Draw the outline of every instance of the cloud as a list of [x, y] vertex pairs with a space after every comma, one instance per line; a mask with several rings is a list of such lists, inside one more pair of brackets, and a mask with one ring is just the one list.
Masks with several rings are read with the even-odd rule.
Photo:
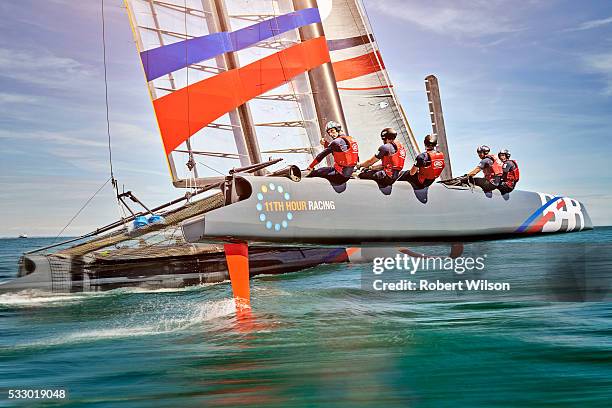
[[28, 140], [28, 143], [34, 143], [38, 144], [43, 143], [47, 143], [59, 145], [81, 146], [90, 147], [103, 147], [107, 145], [103, 140], [94, 140], [83, 137], [83, 133], [76, 131], [69, 131], [65, 132], [55, 131], [36, 130], [30, 131], [18, 131], [0, 130], [0, 139], [9, 139], [14, 140], [17, 138], [21, 141]]
[[611, 96], [612, 94], [612, 53], [608, 53], [606, 54], [600, 54], [588, 55], [583, 58], [584, 63], [588, 71], [598, 74], [602, 75], [606, 82], [606, 86], [604, 90], [604, 94]]
[[95, 74], [93, 69], [71, 58], [58, 56], [47, 50], [27, 51], [4, 48], [0, 48], [0, 77], [2, 77], [28, 84], [57, 89], [74, 88], [84, 81], [91, 79]]
[[522, 26], [512, 14], [507, 12], [508, 9], [517, 9], [513, 2], [503, 1], [460, 1], [450, 2], [441, 0], [428, 2], [409, 2], [398, 0], [389, 0], [387, 1], [369, 1], [367, 5], [368, 9], [375, 10], [390, 17], [397, 18], [419, 26], [424, 29], [440, 34], [447, 34], [471, 37], [478, 37], [490, 35], [512, 33], [523, 30]]
[[567, 29], [563, 31], [581, 31], [593, 29], [610, 24], [612, 24], [612, 16], [607, 18], [587, 21], [582, 23], [576, 27]]
[[38, 96], [24, 94], [14, 93], [8, 93], [0, 92], [0, 105], [11, 104], [38, 104], [41, 100]]

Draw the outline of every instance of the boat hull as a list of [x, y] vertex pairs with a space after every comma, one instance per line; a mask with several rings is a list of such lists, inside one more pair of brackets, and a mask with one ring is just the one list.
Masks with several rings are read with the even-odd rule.
[[241, 193], [238, 201], [183, 222], [182, 227], [185, 239], [189, 242], [207, 242], [215, 240], [241, 240], [266, 243], [351, 245], [373, 243], [486, 239], [538, 233], [571, 232], [592, 228], [592, 222], [583, 204], [572, 198], [518, 190], [503, 195], [498, 191], [486, 192], [479, 188], [453, 187], [438, 183], [421, 190], [415, 190], [408, 182], [398, 182], [391, 186], [382, 188], [374, 181], [356, 179], [342, 185], [331, 185], [326, 179], [306, 178], [298, 182], [279, 177], [257, 177], [240, 175], [235, 177]]
[[[18, 277], [11, 281], [0, 284], [0, 293], [11, 293], [27, 290], [36, 290], [44, 292], [93, 292], [132, 287], [151, 289], [184, 287], [208, 283], [215, 283], [228, 280], [229, 276], [224, 252], [214, 252], [195, 255], [163, 257], [153, 257], [142, 259], [83, 263], [82, 261], [50, 255], [25, 255], [20, 259]], [[277, 249], [266, 247], [251, 247], [249, 260], [251, 276], [280, 274], [293, 272], [325, 263], [340, 263], [349, 261], [349, 256], [345, 248], [302, 248], [296, 247]]]

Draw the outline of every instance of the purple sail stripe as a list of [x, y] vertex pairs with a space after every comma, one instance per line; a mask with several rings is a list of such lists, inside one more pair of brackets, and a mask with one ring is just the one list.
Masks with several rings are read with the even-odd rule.
[[216, 33], [179, 42], [141, 52], [141, 56], [147, 80], [150, 81], [193, 64], [208, 60], [227, 52], [234, 52], [244, 49], [288, 31], [314, 23], [322, 22], [317, 8], [308, 8], [286, 14], [231, 32]]

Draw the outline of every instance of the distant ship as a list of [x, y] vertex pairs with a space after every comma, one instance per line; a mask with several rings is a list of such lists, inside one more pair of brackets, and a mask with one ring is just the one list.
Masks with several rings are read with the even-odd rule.
[[28, 238], [28, 235], [26, 234], [20, 234], [18, 238]]

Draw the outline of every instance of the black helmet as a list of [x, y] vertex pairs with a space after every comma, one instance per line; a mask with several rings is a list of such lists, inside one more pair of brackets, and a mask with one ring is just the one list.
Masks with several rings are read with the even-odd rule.
[[487, 145], [482, 145], [477, 148], [477, 153], [479, 154], [481, 153], [486, 155], [490, 153], [490, 147], [486, 146]]
[[395, 139], [397, 136], [397, 132], [392, 128], [386, 128], [381, 131], [381, 139], [383, 139], [384, 141], [385, 138], [390, 139]]
[[498, 159], [500, 155], [505, 155], [506, 159], [509, 159], [511, 156], [511, 154], [508, 149], [502, 149], [498, 154]]
[[434, 135], [428, 134], [424, 139], [424, 145], [427, 147], [433, 147], [437, 146], [438, 140], [437, 142], [437, 137]]

